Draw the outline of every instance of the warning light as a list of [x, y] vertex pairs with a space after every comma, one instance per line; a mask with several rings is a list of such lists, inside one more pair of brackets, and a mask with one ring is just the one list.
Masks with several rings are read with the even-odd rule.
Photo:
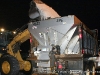
[[82, 38], [82, 34], [79, 34], [79, 38]]
[[58, 69], [62, 69], [63, 67], [61, 63], [59, 61], [58, 63]]
[[82, 54], [86, 53], [85, 52], [84, 48], [83, 50], [82, 48]]

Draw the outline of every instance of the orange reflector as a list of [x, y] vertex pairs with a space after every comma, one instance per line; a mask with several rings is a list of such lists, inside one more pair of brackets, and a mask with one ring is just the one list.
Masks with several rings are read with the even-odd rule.
[[82, 50], [82, 54], [86, 53], [84, 52], [86, 51]]

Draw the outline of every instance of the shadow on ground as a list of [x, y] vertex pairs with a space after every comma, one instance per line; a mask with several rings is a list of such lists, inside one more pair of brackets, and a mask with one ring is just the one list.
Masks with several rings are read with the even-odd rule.
[[96, 69], [96, 74], [94, 75], [100, 75], [100, 68], [98, 69]]

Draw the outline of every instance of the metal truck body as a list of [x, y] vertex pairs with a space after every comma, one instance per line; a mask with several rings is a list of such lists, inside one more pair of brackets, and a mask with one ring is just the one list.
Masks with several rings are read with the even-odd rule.
[[[73, 15], [70, 15], [68, 16], [58, 18], [50, 19], [42, 21], [32, 22], [28, 24], [28, 29], [32, 36], [33, 37], [38, 41], [39, 45], [36, 47], [32, 47], [34, 54], [37, 58], [37, 69], [38, 73], [48, 73], [46, 74], [53, 73], [57, 73], [61, 72], [65, 74], [67, 73], [72, 74], [83, 74], [87, 75], [87, 72], [85, 73], [82, 72], [84, 71], [88, 71], [86, 70], [93, 71], [95, 66], [95, 62], [91, 60], [87, 60], [91, 57], [95, 56], [97, 51], [97, 36], [82, 23], [77, 17]], [[94, 73], [95, 72], [91, 73], [94, 74]]]

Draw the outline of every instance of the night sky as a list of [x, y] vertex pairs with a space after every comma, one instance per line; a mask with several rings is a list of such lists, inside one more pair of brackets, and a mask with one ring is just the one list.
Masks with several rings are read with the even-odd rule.
[[[98, 1], [96, 0], [41, 0], [45, 3], [50, 6], [57, 11], [59, 15], [64, 16], [71, 15], [75, 15], [84, 23], [91, 29], [97, 29], [99, 30], [100, 21], [99, 17], [100, 19], [100, 4], [99, 0]], [[22, 26], [28, 22], [29, 20], [28, 14], [29, 8], [30, 4], [29, 6], [31, 0], [0, 0], [0, 27], [3, 27], [7, 29], [8, 30], [13, 30]]]

